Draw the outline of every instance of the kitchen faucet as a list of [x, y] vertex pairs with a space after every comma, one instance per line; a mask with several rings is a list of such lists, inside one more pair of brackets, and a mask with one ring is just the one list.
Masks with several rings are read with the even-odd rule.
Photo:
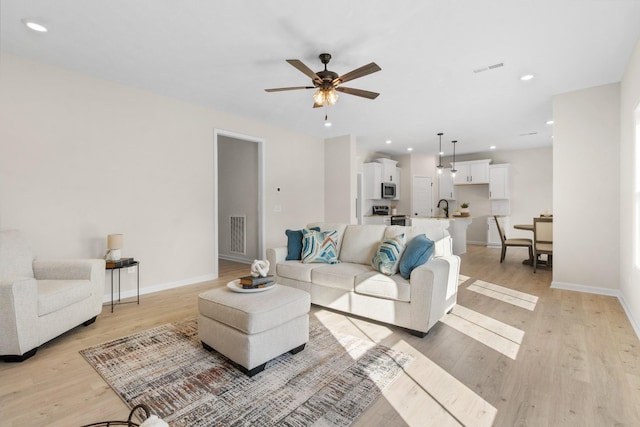
[[445, 203], [445, 207], [443, 208], [445, 215], [446, 219], [447, 218], [449, 217], [448, 213], [449, 209], [448, 201], [445, 199], [441, 199], [438, 201], [437, 208], [440, 208], [441, 203], [443, 202]]

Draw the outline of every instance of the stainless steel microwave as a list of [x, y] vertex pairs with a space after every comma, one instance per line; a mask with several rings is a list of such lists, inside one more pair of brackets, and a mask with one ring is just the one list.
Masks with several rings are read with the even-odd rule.
[[381, 197], [384, 199], [394, 199], [396, 196], [396, 185], [395, 183], [387, 182], [383, 182], [381, 185]]

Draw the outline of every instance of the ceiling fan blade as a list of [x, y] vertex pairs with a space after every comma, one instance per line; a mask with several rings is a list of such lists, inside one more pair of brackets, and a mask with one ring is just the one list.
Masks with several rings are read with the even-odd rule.
[[340, 86], [335, 88], [335, 90], [341, 92], [370, 99], [375, 99], [378, 95], [379, 97], [379, 93], [364, 90]]
[[322, 80], [319, 76], [303, 63], [299, 60], [295, 59], [288, 59], [287, 62], [306, 75], [314, 81], [321, 85]]
[[277, 88], [265, 89], [266, 92], [270, 92], [285, 91], [291, 90], [310, 89], [315, 89], [315, 87], [313, 86], [301, 86], [297, 87], [289, 87]]
[[334, 86], [357, 78], [359, 78], [367, 75], [382, 70], [376, 63], [373, 62], [363, 66], [336, 78], [333, 82]]

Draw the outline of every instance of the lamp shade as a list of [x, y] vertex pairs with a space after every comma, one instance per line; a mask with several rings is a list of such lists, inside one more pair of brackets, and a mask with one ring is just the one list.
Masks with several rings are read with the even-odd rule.
[[123, 234], [109, 234], [107, 240], [107, 246], [109, 250], [113, 250], [122, 249], [123, 245]]

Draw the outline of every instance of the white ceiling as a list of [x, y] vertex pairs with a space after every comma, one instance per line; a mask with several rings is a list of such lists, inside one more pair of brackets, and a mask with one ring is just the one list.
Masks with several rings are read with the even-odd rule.
[[[553, 128], [544, 122], [552, 118], [551, 98], [555, 94], [620, 81], [633, 47], [640, 37], [640, 0], [355, 0], [333, 3], [292, 0], [54, 0], [0, 0], [0, 50], [84, 73], [270, 123], [321, 138], [352, 134], [363, 147], [392, 155], [403, 154], [412, 146], [414, 153], [436, 154], [438, 132], [444, 132], [445, 151], [450, 151], [450, 140], [457, 139], [456, 153], [483, 152], [495, 144], [499, 150], [551, 145]], [[265, 88], [310, 85], [310, 79], [284, 61], [298, 58], [316, 72], [323, 68], [317, 56], [324, 51], [334, 55], [329, 68], [340, 75], [373, 61], [383, 70], [344, 85], [382, 93], [375, 101], [343, 94], [327, 112], [334, 127], [324, 128], [324, 109], [312, 109], [312, 90], [266, 93]], [[48, 24], [50, 31], [43, 35], [28, 30], [21, 22], [26, 17]], [[472, 70], [503, 62], [503, 67], [475, 74]], [[529, 72], [536, 77], [524, 83], [518, 77]]]

